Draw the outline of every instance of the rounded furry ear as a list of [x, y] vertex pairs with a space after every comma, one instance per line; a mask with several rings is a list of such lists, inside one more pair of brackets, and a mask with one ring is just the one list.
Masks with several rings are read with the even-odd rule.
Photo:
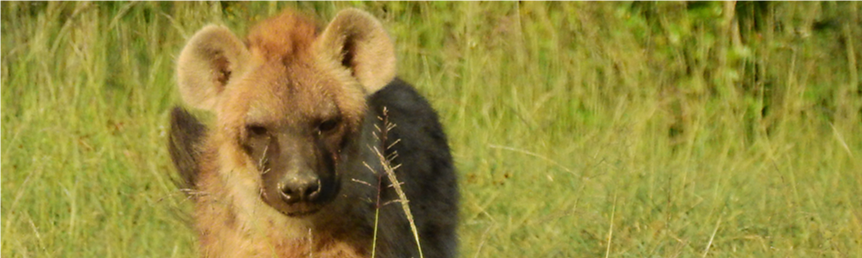
[[180, 53], [177, 63], [177, 75], [180, 93], [183, 99], [187, 104], [196, 108], [211, 110], [215, 107], [218, 95], [222, 92], [227, 84], [247, 62], [250, 54], [245, 45], [228, 29], [222, 26], [209, 25], [195, 33]]
[[329, 24], [315, 43], [324, 57], [333, 59], [349, 70], [364, 88], [367, 94], [371, 94], [382, 88], [394, 79], [396, 72], [396, 61], [393, 43], [380, 22], [370, 14], [357, 9], [346, 9], [339, 12]]

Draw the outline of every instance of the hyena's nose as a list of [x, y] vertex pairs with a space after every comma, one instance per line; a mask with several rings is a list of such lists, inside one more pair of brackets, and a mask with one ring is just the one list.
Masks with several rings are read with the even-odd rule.
[[280, 185], [281, 194], [284, 201], [290, 204], [302, 201], [313, 201], [318, 197], [321, 190], [321, 184], [319, 178], [313, 173], [305, 172], [307, 173], [299, 173], [285, 176]]

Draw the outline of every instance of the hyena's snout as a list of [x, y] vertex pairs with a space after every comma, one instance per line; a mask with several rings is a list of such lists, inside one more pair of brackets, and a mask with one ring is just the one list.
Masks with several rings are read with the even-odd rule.
[[316, 212], [329, 203], [337, 193], [338, 189], [334, 179], [321, 174], [320, 171], [309, 169], [304, 169], [300, 170], [289, 170], [282, 173], [273, 172], [271, 176], [264, 175], [263, 198], [269, 205], [283, 213], [290, 216], [299, 216], [311, 214]]
[[[288, 137], [275, 137], [275, 141], [269, 141], [271, 147], [264, 151], [252, 151], [252, 158], [262, 157], [264, 161], [259, 168], [262, 173], [261, 178], [263, 182], [262, 196], [266, 203], [283, 213], [292, 216], [300, 216], [315, 213], [329, 203], [336, 196], [339, 189], [335, 173], [335, 160], [328, 155], [325, 149], [317, 148], [314, 143], [292, 140]], [[252, 149], [258, 147], [252, 145]]]
[[322, 195], [322, 186], [320, 178], [313, 172], [305, 170], [306, 171], [299, 171], [296, 173], [291, 173], [283, 177], [277, 185], [281, 197], [284, 202], [288, 204], [295, 204], [299, 202], [314, 202], [319, 200]]

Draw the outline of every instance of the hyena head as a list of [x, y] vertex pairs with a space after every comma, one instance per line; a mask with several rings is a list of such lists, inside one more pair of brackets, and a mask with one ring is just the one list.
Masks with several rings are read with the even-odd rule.
[[393, 79], [395, 74], [395, 59], [393, 45], [381, 24], [369, 14], [355, 9], [340, 11], [323, 30], [318, 30], [314, 23], [289, 11], [252, 27], [245, 41], [239, 40], [230, 30], [220, 26], [209, 26], [202, 29], [190, 39], [178, 58], [178, 80], [182, 98], [188, 105], [216, 113], [216, 127], [212, 132], [210, 144], [216, 144], [220, 176], [231, 183], [247, 182], [266, 204], [289, 216], [301, 216], [314, 213], [333, 200], [339, 191], [339, 169], [358, 147], [353, 144], [359, 136], [365, 115], [366, 97], [383, 87]]

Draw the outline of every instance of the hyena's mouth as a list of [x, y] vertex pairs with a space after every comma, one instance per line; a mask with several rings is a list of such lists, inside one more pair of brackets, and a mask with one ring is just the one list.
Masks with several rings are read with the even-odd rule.
[[293, 217], [302, 217], [312, 215], [318, 212], [322, 207], [309, 207], [311, 208], [300, 209], [296, 211], [286, 211], [280, 210], [281, 213], [288, 216]]

